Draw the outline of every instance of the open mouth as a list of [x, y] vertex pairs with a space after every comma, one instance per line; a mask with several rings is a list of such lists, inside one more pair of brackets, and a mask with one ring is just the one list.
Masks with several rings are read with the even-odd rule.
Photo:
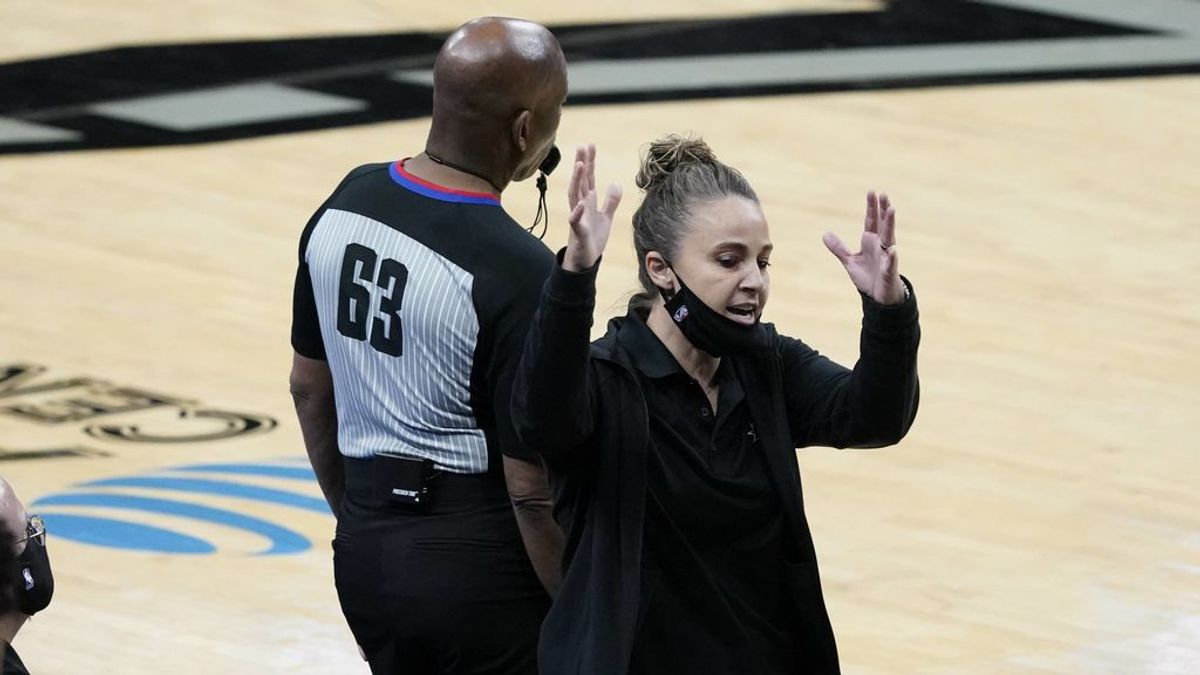
[[741, 323], [753, 323], [756, 319], [756, 314], [757, 306], [752, 304], [744, 304], [727, 307], [727, 313], [732, 319]]

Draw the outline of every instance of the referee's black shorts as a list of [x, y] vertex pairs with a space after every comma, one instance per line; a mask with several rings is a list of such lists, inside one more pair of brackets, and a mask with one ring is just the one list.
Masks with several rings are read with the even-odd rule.
[[370, 460], [346, 459], [346, 492], [333, 544], [336, 587], [344, 614], [375, 675], [407, 674], [535, 675], [538, 631], [551, 601], [537, 579], [520, 538], [502, 476], [442, 474], [432, 482], [433, 498], [421, 513], [389, 505], [375, 492]]

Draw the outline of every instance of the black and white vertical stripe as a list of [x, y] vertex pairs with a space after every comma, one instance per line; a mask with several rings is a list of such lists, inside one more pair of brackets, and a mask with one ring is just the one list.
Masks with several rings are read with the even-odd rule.
[[[328, 209], [314, 227], [304, 255], [310, 271], [323, 338], [334, 381], [341, 452], [348, 457], [368, 457], [380, 451], [390, 451], [432, 459], [439, 468], [461, 473], [484, 473], [488, 467], [487, 441], [473, 413], [469, 387], [480, 325], [472, 300], [473, 275], [420, 242], [377, 220], [343, 210]], [[345, 247], [354, 242], [374, 250], [381, 260], [391, 257], [409, 269], [402, 305], [404, 353], [397, 358], [377, 351], [366, 341], [353, 340], [337, 332], [338, 284]], [[382, 289], [371, 285], [370, 317], [375, 317]]]

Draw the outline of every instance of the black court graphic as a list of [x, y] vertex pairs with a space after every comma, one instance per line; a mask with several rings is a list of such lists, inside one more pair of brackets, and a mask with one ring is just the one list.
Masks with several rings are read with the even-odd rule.
[[[86, 424], [81, 431], [95, 439], [152, 445], [214, 442], [269, 432], [277, 426], [276, 420], [266, 415], [207, 407], [194, 399], [153, 392], [137, 386], [122, 385], [93, 376], [49, 377], [46, 366], [32, 363], [0, 363], [0, 422], [13, 422], [50, 429]], [[11, 449], [0, 445], [0, 461], [109, 456], [105, 452], [72, 445], [65, 447]]]
[[32, 460], [80, 458], [97, 458], [110, 457], [110, 453], [81, 446], [53, 447], [33, 449], [11, 449], [0, 445], [0, 462], [12, 462]]
[[[880, 12], [800, 13], [729, 19], [553, 26], [571, 63], [571, 104], [620, 103], [773, 94], [1200, 72], [1200, 4], [1191, 0], [896, 0]], [[430, 114], [430, 67], [445, 34], [404, 33], [394, 34], [248, 42], [134, 46], [0, 65], [0, 154], [47, 152], [208, 142], [422, 117]]]

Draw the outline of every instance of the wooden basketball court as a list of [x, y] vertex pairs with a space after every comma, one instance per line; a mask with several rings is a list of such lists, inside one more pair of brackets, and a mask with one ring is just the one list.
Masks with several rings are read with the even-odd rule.
[[[856, 237], [867, 189], [885, 189], [897, 205], [901, 267], [920, 297], [922, 402], [915, 428], [901, 446], [879, 451], [804, 450], [798, 454], [829, 607], [846, 673], [1197, 673], [1200, 669], [1200, 446], [1192, 429], [1200, 401], [1200, 171], [1200, 75], [1092, 78], [570, 106], [564, 114], [558, 145], [598, 144], [598, 180], [623, 182], [627, 195], [600, 281], [599, 319], [618, 313], [637, 282], [628, 223], [638, 196], [632, 183], [641, 146], [665, 132], [702, 133], [721, 158], [744, 171], [761, 196], [775, 243], [768, 319], [843, 363], [856, 359], [859, 310], [854, 288], [820, 241], [825, 230]], [[350, 167], [420, 152], [428, 120], [414, 119], [221, 142], [123, 149], [0, 155], [0, 450], [0, 470], [32, 511], [46, 513], [57, 586], [54, 603], [22, 630], [13, 643], [34, 673], [366, 673], [336, 602], [329, 545], [334, 520], [321, 511], [288, 395], [290, 302], [298, 236], [309, 215]], [[840, 1], [508, 3], [140, 2], [69, 0], [50, 5], [19, 0], [0, 5], [0, 61], [16, 61], [121, 45], [448, 30], [479, 13], [519, 15], [556, 25], [799, 12], [874, 12], [882, 3]], [[566, 242], [565, 171], [551, 177], [549, 247]], [[532, 221], [537, 194], [530, 182], [506, 191], [503, 202], [517, 220]], [[145, 544], [139, 551], [110, 543], [124, 532]], [[55, 516], [76, 535], [56, 537]]]

